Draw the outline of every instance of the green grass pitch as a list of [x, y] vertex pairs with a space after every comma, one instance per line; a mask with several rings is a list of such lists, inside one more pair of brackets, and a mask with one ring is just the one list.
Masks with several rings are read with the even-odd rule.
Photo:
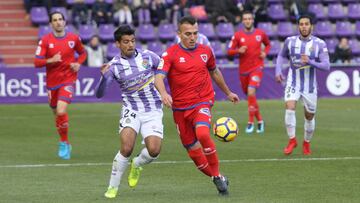
[[[247, 121], [247, 106], [245, 101], [235, 105], [225, 102], [217, 102], [213, 110], [214, 119], [224, 116], [232, 117], [239, 123], [240, 135], [232, 143], [225, 143], [215, 140], [221, 163], [221, 170], [230, 180], [230, 196], [226, 198], [218, 197], [216, 189], [210, 179], [199, 172], [190, 160], [181, 145], [173, 123], [171, 112], [167, 108], [164, 115], [165, 137], [161, 154], [156, 162], [145, 166], [139, 183], [136, 189], [132, 190], [127, 185], [128, 171], [124, 174], [118, 197], [112, 201], [102, 197], [108, 184], [111, 168], [111, 163], [119, 145], [117, 133], [120, 105], [112, 103], [76, 104], [70, 105], [70, 137], [73, 147], [72, 160], [64, 161], [57, 158], [57, 137], [51, 112], [46, 104], [26, 105], [0, 105], [0, 202], [8, 203], [17, 202], [64, 202], [68, 203], [91, 202], [162, 202], [166, 203], [187, 202], [237, 202], [360, 202], [360, 99], [320, 99], [316, 119], [316, 129], [312, 144], [313, 155], [303, 157], [300, 144], [291, 156], [284, 156], [282, 152], [287, 142], [284, 124], [284, 102], [277, 100], [259, 101], [262, 113], [266, 123], [265, 135], [247, 135], [243, 132]], [[303, 136], [303, 106], [297, 105], [297, 139], [302, 144]], [[133, 155], [137, 154], [141, 146], [140, 137]]]

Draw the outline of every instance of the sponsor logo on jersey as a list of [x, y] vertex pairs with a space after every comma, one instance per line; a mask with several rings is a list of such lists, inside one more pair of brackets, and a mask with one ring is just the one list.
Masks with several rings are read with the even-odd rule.
[[185, 58], [184, 57], [180, 57], [179, 60], [180, 63], [185, 63]]
[[200, 56], [202, 60], [206, 63], [208, 60], [208, 55], [206, 54], [201, 54]]
[[204, 115], [211, 116], [209, 108], [201, 108], [199, 111], [199, 113], [206, 114]]
[[255, 38], [259, 43], [261, 40], [261, 35], [256, 35]]
[[75, 44], [75, 42], [73, 41], [68, 41], [68, 44], [70, 48], [74, 48]]

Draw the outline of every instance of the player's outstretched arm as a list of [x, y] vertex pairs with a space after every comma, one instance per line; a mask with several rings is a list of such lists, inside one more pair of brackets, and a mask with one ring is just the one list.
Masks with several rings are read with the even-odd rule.
[[97, 98], [100, 98], [104, 96], [106, 92], [106, 90], [109, 85], [112, 81], [113, 78], [111, 74], [111, 71], [109, 71], [110, 67], [110, 65], [108, 64], [103, 64], [101, 68], [100, 69], [101, 75], [102, 75], [95, 89], [96, 90], [96, 94], [95, 94]]
[[159, 92], [160, 93], [163, 104], [171, 109], [173, 101], [171, 96], [167, 93], [165, 86], [164, 80], [166, 76], [163, 74], [159, 73], [155, 75], [155, 86], [156, 88]]
[[216, 68], [212, 71], [210, 71], [210, 74], [212, 78], [220, 89], [226, 94], [228, 98], [231, 102], [236, 103], [240, 100], [239, 99], [238, 95], [232, 92], [231, 91], [226, 84], [222, 74], [221, 71], [217, 68]]

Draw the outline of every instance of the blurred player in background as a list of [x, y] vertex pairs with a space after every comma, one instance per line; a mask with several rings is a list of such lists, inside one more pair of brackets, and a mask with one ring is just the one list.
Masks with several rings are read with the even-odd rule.
[[[71, 155], [71, 146], [68, 139], [68, 134], [69, 122], [67, 110], [68, 104], [70, 104], [74, 93], [75, 83], [77, 79], [77, 74], [80, 69], [80, 66], [86, 59], [87, 54], [79, 37], [73, 33], [65, 31], [65, 25], [66, 23], [63, 14], [59, 12], [54, 12], [49, 15], [50, 22], [53, 32], [50, 33], [42, 37], [37, 48], [34, 63], [36, 68], [40, 68], [46, 66], [46, 81], [48, 92], [48, 98], [51, 109], [52, 108], [55, 118], [57, 130], [60, 137], [58, 156], [63, 159], [70, 159]], [[75, 56], [75, 52], [79, 54], [79, 56], [76, 60]]]
[[135, 31], [128, 25], [121, 25], [114, 33], [114, 37], [117, 47], [120, 49], [121, 53], [113, 58], [109, 63], [102, 66], [101, 71], [102, 76], [96, 88], [96, 96], [99, 98], [104, 96], [106, 89], [113, 80], [119, 84], [122, 94], [123, 105], [121, 118], [119, 122], [120, 144], [120, 149], [114, 159], [108, 190], [104, 196], [108, 198], [115, 198], [120, 184], [121, 178], [128, 166], [129, 158], [132, 153], [137, 136], [140, 132], [146, 145], [138, 155], [131, 162], [131, 167], [128, 179], [129, 186], [133, 188], [137, 185], [143, 165], [148, 164], [157, 158], [160, 152], [163, 135], [163, 128], [162, 119], [163, 115], [160, 95], [154, 86], [154, 71], [158, 66], [160, 59], [155, 53], [147, 50], [140, 50], [135, 48]]
[[[239, 98], [236, 94], [232, 93], [226, 84], [222, 75], [219, 69], [217, 69], [214, 56], [210, 47], [197, 43], [198, 31], [198, 25], [195, 18], [187, 16], [179, 20], [178, 34], [182, 42], [169, 47], [163, 55], [155, 78], [155, 86], [159, 90], [164, 105], [172, 108], [174, 120], [176, 124], [182, 144], [187, 150], [189, 156], [194, 162], [198, 169], [208, 176], [212, 177], [212, 179], [218, 190], [220, 195], [228, 195], [228, 179], [219, 173], [219, 163], [215, 145], [213, 141], [210, 137], [211, 115], [211, 108], [214, 102], [214, 92], [211, 77], [215, 82], [226, 95], [231, 102], [238, 102]], [[171, 93], [169, 96], [165, 88], [164, 80], [167, 76]]]
[[317, 106], [317, 92], [316, 69], [325, 70], [329, 70], [330, 68], [329, 56], [327, 47], [324, 41], [312, 35], [311, 34], [313, 28], [312, 19], [310, 16], [304, 15], [299, 17], [298, 22], [299, 35], [288, 37], [285, 41], [284, 45], [277, 57], [276, 70], [276, 81], [280, 83], [284, 81], [284, 77], [282, 74], [282, 67], [286, 58], [290, 59], [290, 68], [288, 73], [284, 96], [285, 102], [285, 123], [289, 141], [287, 147], [283, 150], [286, 155], [292, 154], [293, 149], [297, 146], [296, 135], [296, 118], [295, 113], [297, 101], [300, 100], [304, 103], [304, 112], [305, 116], [304, 131], [303, 154], [306, 155], [311, 155], [310, 144], [311, 138], [313, 137], [315, 126], [315, 118], [314, 118]]
[[[254, 18], [252, 13], [248, 11], [244, 11], [242, 15], [242, 23], [244, 26], [244, 30], [241, 30], [235, 33], [231, 40], [229, 44], [228, 55], [232, 56], [239, 54], [239, 70], [240, 80], [243, 92], [247, 95], [248, 103], [248, 123], [245, 132], [248, 133], [252, 133], [254, 130], [254, 117], [256, 117], [258, 123], [256, 133], [263, 133], [265, 125], [262, 117], [260, 113], [260, 109], [256, 97], [256, 89], [260, 87], [261, 82], [263, 74], [264, 60], [266, 56], [270, 49], [270, 42], [268, 37], [265, 32], [259, 29], [254, 28]], [[265, 44], [265, 48], [261, 47]]]

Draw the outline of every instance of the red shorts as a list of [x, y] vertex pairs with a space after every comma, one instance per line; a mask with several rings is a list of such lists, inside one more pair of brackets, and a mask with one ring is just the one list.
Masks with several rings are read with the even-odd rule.
[[174, 111], [173, 114], [174, 119], [181, 141], [185, 148], [189, 148], [197, 142], [197, 140], [195, 132], [195, 126], [199, 124], [205, 125], [210, 127], [211, 125], [211, 106], [207, 104], [202, 104], [192, 109], [181, 111]]
[[57, 102], [60, 100], [70, 104], [73, 96], [74, 90], [74, 85], [72, 84], [68, 85], [65, 85], [58, 88], [54, 90], [48, 90], [48, 98], [49, 104], [51, 108], [56, 108], [57, 106]]
[[258, 88], [260, 85], [263, 75], [263, 73], [261, 69], [258, 69], [254, 71], [247, 74], [240, 75], [240, 80], [243, 92], [246, 94], [247, 94], [248, 87]]

